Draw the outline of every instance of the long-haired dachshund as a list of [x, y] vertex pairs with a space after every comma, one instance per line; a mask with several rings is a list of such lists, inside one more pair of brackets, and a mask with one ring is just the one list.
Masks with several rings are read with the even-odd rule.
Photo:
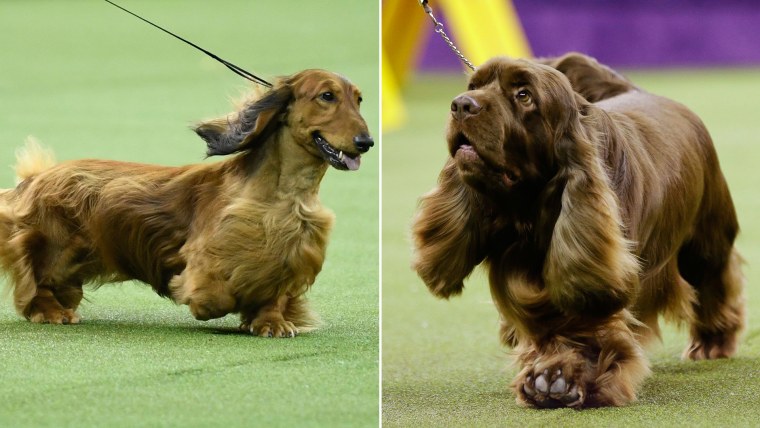
[[690, 324], [691, 341], [683, 355], [691, 359], [726, 358], [735, 352], [744, 316], [743, 283], [740, 258], [733, 244], [739, 229], [733, 203], [710, 136], [701, 120], [683, 105], [641, 90], [610, 69], [585, 56], [572, 53], [562, 58], [535, 61], [494, 58], [480, 67], [470, 78], [468, 90], [453, 100], [447, 136], [450, 158], [439, 177], [438, 186], [422, 198], [413, 229], [416, 248], [414, 267], [434, 295], [445, 298], [461, 293], [464, 280], [480, 262], [487, 266], [492, 297], [502, 320], [501, 337], [504, 344], [514, 347], [521, 370], [513, 384], [519, 403], [539, 407], [580, 407], [622, 405], [631, 401], [650, 368], [641, 346], [650, 338], [659, 336], [658, 315]]
[[207, 143], [209, 156], [235, 154], [221, 163], [169, 167], [100, 160], [80, 160], [54, 165], [48, 153], [32, 145], [18, 155], [19, 184], [13, 189], [0, 191], [0, 261], [10, 277], [16, 311], [34, 323], [79, 323], [76, 311], [83, 296], [82, 284], [134, 279], [150, 284], [159, 295], [168, 297], [178, 304], [187, 304], [196, 319], [206, 320], [240, 312], [244, 329], [258, 336], [290, 337], [314, 327], [316, 320], [302, 297], [321, 270], [334, 214], [321, 206], [317, 191], [329, 165], [342, 170], [357, 170], [361, 155], [374, 144], [359, 110], [361, 91], [340, 75], [320, 70], [307, 70], [279, 80], [270, 91], [245, 103], [236, 114], [199, 124], [195, 131]]

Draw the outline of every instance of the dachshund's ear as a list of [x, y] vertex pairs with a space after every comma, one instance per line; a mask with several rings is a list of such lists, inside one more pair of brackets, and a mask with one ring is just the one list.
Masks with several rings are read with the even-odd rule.
[[554, 225], [544, 270], [545, 285], [552, 301], [566, 314], [583, 314], [587, 316], [606, 316], [623, 308], [630, 302], [637, 285], [639, 268], [637, 259], [632, 252], [632, 243], [626, 239], [618, 199], [611, 187], [606, 168], [600, 155], [598, 138], [603, 134], [596, 131], [594, 120], [577, 117], [570, 124], [570, 130], [560, 138], [555, 147], [555, 153], [560, 173], [553, 179], [557, 194], [558, 216]]
[[419, 211], [415, 218], [412, 230], [415, 249], [415, 255], [412, 266], [428, 287], [432, 293], [439, 297], [447, 298], [461, 293], [464, 286], [463, 281], [485, 257], [488, 228], [486, 216], [482, 212], [482, 204], [477, 199], [477, 194], [462, 181], [454, 161], [450, 159], [439, 176], [438, 186], [421, 198]]
[[195, 132], [207, 143], [207, 156], [225, 155], [249, 149], [268, 138], [277, 127], [280, 119], [281, 113], [285, 111], [293, 96], [292, 89], [287, 85], [282, 85], [268, 92], [262, 97], [255, 101], [246, 103], [242, 109], [232, 117], [221, 118], [201, 123], [195, 128]]

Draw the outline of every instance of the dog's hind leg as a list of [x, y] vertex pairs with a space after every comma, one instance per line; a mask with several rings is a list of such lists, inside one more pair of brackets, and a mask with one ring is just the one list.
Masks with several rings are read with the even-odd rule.
[[[84, 279], [98, 262], [90, 256], [93, 252], [88, 243], [82, 236], [59, 234], [59, 238], [54, 241], [58, 244], [53, 244], [49, 238], [43, 250], [39, 251], [40, 260], [35, 263], [35, 277], [38, 282], [38, 292], [36, 297], [38, 306], [49, 308], [48, 313], [54, 308], [59, 311], [62, 310], [56, 306], [41, 302], [45, 301], [42, 296], [50, 297], [45, 290], [49, 290], [54, 298], [62, 309], [63, 316], [54, 315], [54, 318], [60, 317], [63, 323], [77, 324], [81, 319], [76, 311], [83, 298], [83, 291], [82, 287]], [[47, 322], [58, 322], [49, 320]]]
[[739, 229], [735, 211], [725, 183], [722, 177], [712, 179], [714, 186], [706, 193], [693, 236], [679, 251], [678, 260], [678, 268], [683, 278], [694, 287], [697, 295], [697, 301], [694, 305], [694, 318], [690, 331], [691, 340], [682, 356], [695, 360], [705, 359], [726, 358], [734, 354], [738, 344], [738, 335], [744, 325], [744, 317], [743, 276], [741, 270], [742, 259], [734, 246], [734, 241]]
[[13, 238], [7, 242], [3, 249], [3, 261], [11, 274], [13, 289], [14, 302], [17, 312], [32, 322], [39, 323], [68, 324], [79, 323], [80, 317], [74, 312], [75, 306], [67, 307], [74, 303], [78, 304], [81, 299], [81, 294], [77, 299], [76, 292], [72, 294], [70, 290], [61, 291], [60, 295], [65, 299], [66, 305], [62, 304], [57, 295], [57, 287], [53, 285], [40, 285], [35, 268], [34, 256], [44, 257], [46, 241], [42, 234], [34, 230], [25, 230], [15, 233]]
[[80, 322], [81, 318], [73, 309], [67, 308], [59, 301], [57, 295], [52, 289], [45, 287], [37, 287], [37, 293], [32, 300], [26, 307], [23, 312], [24, 316], [32, 322], [39, 323], [64, 324], [76, 324]]
[[724, 358], [732, 356], [736, 351], [739, 333], [744, 324], [743, 276], [741, 272], [742, 259], [734, 247], [728, 251], [723, 260], [710, 260], [696, 255], [692, 246], [682, 249], [679, 260], [683, 274], [697, 291], [697, 302], [694, 306], [695, 317], [690, 330], [691, 340], [682, 357], [694, 360]]
[[76, 311], [83, 297], [83, 293], [82, 284], [74, 282], [72, 283], [58, 286], [52, 290], [54, 295], [65, 311], [70, 315], [69, 319], [71, 323], [78, 323], [81, 319]]
[[49, 219], [45, 222], [30, 221], [17, 218], [11, 210], [4, 210], [0, 207], [0, 261], [10, 277], [15, 306], [18, 313], [34, 323], [76, 324], [80, 321], [79, 315], [75, 312], [83, 297], [82, 284], [98, 261], [92, 257], [93, 251], [85, 237], [69, 231], [65, 224]]

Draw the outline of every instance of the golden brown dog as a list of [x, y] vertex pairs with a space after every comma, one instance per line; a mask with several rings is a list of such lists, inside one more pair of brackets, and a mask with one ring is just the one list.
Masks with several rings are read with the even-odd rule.
[[209, 155], [235, 155], [220, 163], [168, 167], [100, 160], [81, 160], [54, 165], [48, 154], [32, 145], [19, 155], [17, 170], [20, 182], [15, 189], [0, 191], [0, 261], [10, 276], [16, 310], [32, 322], [77, 323], [81, 317], [75, 312], [83, 296], [82, 285], [135, 278], [151, 285], [158, 294], [190, 307], [192, 314], [200, 321], [240, 312], [243, 328], [259, 336], [289, 337], [313, 327], [315, 319], [306, 306], [302, 296], [313, 283], [322, 266], [334, 214], [322, 207], [318, 197], [319, 184], [329, 165], [341, 170], [356, 170], [362, 154], [374, 144], [359, 110], [361, 91], [340, 75], [320, 70], [307, 70], [279, 80], [270, 91], [244, 105], [240, 111], [227, 117], [200, 124], [195, 131], [206, 141]]
[[683, 355], [694, 360], [727, 357], [735, 352], [744, 312], [740, 258], [733, 245], [739, 228], [732, 201], [709, 134], [700, 119], [682, 104], [645, 92], [589, 57], [573, 53], [563, 58], [535, 61], [495, 58], [484, 64], [471, 76], [468, 89], [453, 100], [448, 130], [449, 159], [434, 190], [424, 196], [414, 226], [416, 250], [415, 269], [435, 295], [445, 298], [461, 293], [464, 280], [481, 261], [488, 267], [491, 293], [502, 320], [502, 342], [516, 348], [521, 369], [513, 384], [519, 403], [539, 407], [584, 407], [626, 404], [635, 398], [637, 389], [650, 370], [641, 345], [658, 333], [658, 314], [690, 324], [691, 342]]

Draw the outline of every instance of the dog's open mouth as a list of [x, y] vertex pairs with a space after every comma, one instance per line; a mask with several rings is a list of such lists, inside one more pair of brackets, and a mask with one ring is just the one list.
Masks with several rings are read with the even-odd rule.
[[458, 159], [468, 161], [479, 161], [483, 162], [484, 160], [477, 152], [468, 138], [464, 134], [460, 132], [455, 137], [451, 146], [451, 156]]
[[476, 151], [471, 142], [462, 132], [456, 135], [453, 141], [451, 153], [454, 158], [461, 162], [478, 165], [487, 166], [495, 175], [499, 176], [504, 185], [511, 187], [519, 181], [520, 177], [519, 172], [500, 166], [495, 165], [487, 159], [482, 156]]
[[360, 155], [350, 156], [332, 146], [318, 132], [313, 132], [313, 139], [325, 159], [335, 168], [341, 170], [358, 170], [360, 163]]

